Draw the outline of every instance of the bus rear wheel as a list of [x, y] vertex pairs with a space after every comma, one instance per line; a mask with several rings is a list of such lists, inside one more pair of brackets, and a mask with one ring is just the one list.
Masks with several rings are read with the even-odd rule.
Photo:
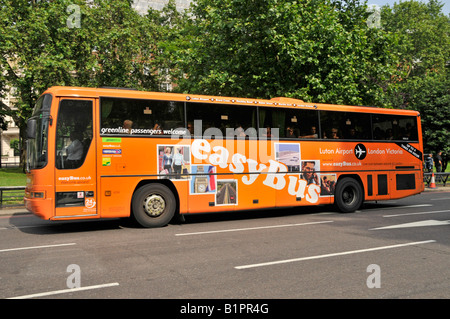
[[174, 216], [176, 208], [176, 200], [174, 195], [170, 189], [166, 186], [161, 184], [147, 184], [138, 189], [133, 196], [132, 201], [132, 212], [135, 219], [141, 226], [149, 228], [160, 227], [167, 225]]
[[350, 213], [355, 211], [362, 205], [363, 199], [363, 190], [360, 184], [354, 179], [349, 177], [345, 177], [337, 182], [335, 193], [335, 203], [340, 212], [345, 213]]

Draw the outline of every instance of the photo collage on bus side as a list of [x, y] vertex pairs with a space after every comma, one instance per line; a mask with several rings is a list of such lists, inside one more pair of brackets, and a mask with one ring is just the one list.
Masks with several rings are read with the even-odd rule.
[[275, 160], [284, 164], [288, 167], [288, 172], [300, 172], [300, 179], [305, 180], [308, 185], [313, 184], [320, 187], [320, 196], [333, 196], [336, 182], [336, 174], [327, 173], [327, 174], [320, 173], [321, 169], [320, 160], [314, 159], [301, 159], [300, 144], [296, 143], [275, 143], [276, 156]]
[[[200, 195], [211, 194], [215, 195], [215, 205], [238, 205], [238, 189], [239, 179], [246, 185], [252, 185], [258, 178], [266, 186], [277, 190], [286, 189], [293, 196], [304, 198], [309, 202], [316, 203], [319, 197], [334, 196], [336, 180], [336, 174], [327, 173], [327, 174], [320, 173], [320, 160], [314, 159], [302, 159], [301, 154], [300, 143], [274, 143], [275, 152], [268, 164], [260, 163], [237, 152], [230, 153], [225, 147], [213, 147], [205, 140], [196, 140], [190, 145], [175, 145], [171, 144], [157, 145], [157, 170], [159, 179], [169, 179], [173, 181], [185, 181], [189, 183], [189, 195]], [[212, 148], [218, 152], [208, 156], [198, 153], [204, 151], [210, 152]], [[202, 161], [208, 159], [206, 164]]]
[[215, 194], [215, 205], [237, 205], [237, 180], [231, 179], [217, 179], [217, 170], [215, 165], [195, 164], [191, 164], [191, 157], [190, 146], [180, 145], [157, 145], [157, 160], [159, 179], [184, 180], [189, 182], [190, 195]]

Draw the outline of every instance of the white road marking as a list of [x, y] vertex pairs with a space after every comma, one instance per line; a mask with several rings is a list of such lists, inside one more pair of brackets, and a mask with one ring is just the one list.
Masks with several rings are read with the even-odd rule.
[[347, 255], [359, 253], [363, 253], [368, 252], [380, 250], [397, 248], [415, 245], [425, 244], [430, 243], [434, 243], [436, 240], [429, 240], [425, 241], [415, 242], [394, 245], [377, 247], [357, 250], [334, 253], [314, 256], [298, 258], [282, 260], [275, 261], [262, 263], [245, 265], [233, 267], [236, 269], [244, 269], [260, 267], [295, 262], [319, 259], [331, 257]]
[[408, 208], [425, 207], [429, 207], [434, 205], [432, 204], [419, 204], [415, 205], [400, 206], [396, 207], [387, 207], [382, 209], [395, 209]]
[[266, 229], [275, 228], [288, 227], [299, 226], [312, 225], [326, 223], [330, 223], [334, 221], [321, 221], [319, 222], [314, 222], [295, 224], [274, 225], [270, 226], [255, 227], [249, 228], [243, 228], [227, 229], [211, 231], [197, 232], [187, 233], [183, 233], [175, 234], [175, 236], [181, 236], [200, 235], [205, 234], [220, 233], [229, 232], [244, 231], [255, 230]]
[[431, 220], [425, 220], [423, 221], [422, 221], [407, 223], [382, 227], [374, 228], [368, 230], [372, 230], [391, 229], [402, 228], [417, 227], [432, 226], [436, 226], [449, 225], [450, 221], [449, 220], [445, 221]]
[[445, 197], [441, 198], [436, 198], [430, 200], [450, 200], [450, 197]]
[[382, 217], [393, 217], [402, 216], [415, 215], [430, 214], [441, 213], [450, 212], [450, 210], [442, 210], [438, 211], [433, 211], [423, 212], [407, 213], [401, 214], [385, 215]]
[[116, 282], [114, 283], [104, 284], [89, 286], [77, 288], [72, 288], [60, 290], [46, 292], [27, 295], [20, 296], [9, 298], [6, 299], [25, 299], [41, 297], [59, 294], [70, 293], [81, 291], [88, 290], [103, 288], [117, 286], [120, 284]]
[[76, 243], [68, 243], [64, 244], [46, 245], [39, 246], [23, 247], [16, 248], [4, 249], [0, 250], [0, 253], [3, 252], [15, 251], [24, 250], [36, 249], [49, 248], [65, 246], [76, 245]]

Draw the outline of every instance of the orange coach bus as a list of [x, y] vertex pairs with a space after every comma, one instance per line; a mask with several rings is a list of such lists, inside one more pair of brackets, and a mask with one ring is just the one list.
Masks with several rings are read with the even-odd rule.
[[147, 92], [115, 88], [51, 87], [38, 100], [27, 126], [27, 182], [25, 201], [27, 209], [43, 219], [56, 220], [133, 217], [144, 227], [157, 227], [165, 225], [177, 214], [247, 210], [262, 208], [333, 204], [342, 212], [354, 212], [365, 201], [384, 200], [406, 197], [423, 191], [421, 123], [419, 113], [415, 111], [309, 103], [294, 99], [276, 98], [270, 100]]

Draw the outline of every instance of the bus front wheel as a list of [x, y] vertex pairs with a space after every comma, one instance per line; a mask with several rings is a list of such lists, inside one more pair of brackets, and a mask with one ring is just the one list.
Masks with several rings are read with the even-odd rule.
[[363, 200], [363, 190], [360, 184], [354, 179], [349, 177], [345, 177], [337, 182], [335, 193], [335, 203], [340, 212], [347, 213], [353, 212], [359, 208], [362, 204]]
[[174, 195], [170, 189], [166, 186], [161, 184], [151, 184], [153, 183], [142, 186], [138, 189], [133, 196], [132, 201], [132, 208], [133, 216], [140, 225], [147, 228], [160, 227], [167, 225], [174, 216], [176, 208], [176, 200]]

